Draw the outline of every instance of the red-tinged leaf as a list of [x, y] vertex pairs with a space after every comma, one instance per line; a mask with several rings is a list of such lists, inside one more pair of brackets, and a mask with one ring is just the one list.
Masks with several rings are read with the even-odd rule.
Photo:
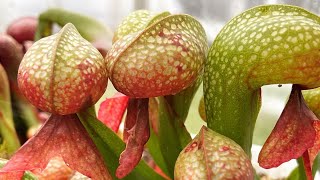
[[305, 171], [306, 176], [308, 180], [313, 180], [312, 173], [312, 167], [310, 161], [310, 159], [308, 151], [304, 152], [302, 156], [303, 158], [303, 163]]
[[155, 172], [156, 172], [160, 175], [165, 179], [167, 180], [171, 180], [170, 176], [169, 178], [168, 175], [165, 174], [161, 168], [157, 165], [156, 164], [153, 168]]
[[159, 123], [158, 124], [159, 118], [159, 103], [156, 98], [149, 98], [149, 114], [150, 126], [154, 131], [155, 134], [158, 135]]
[[316, 132], [316, 136], [313, 147], [309, 149], [308, 150], [309, 157], [310, 161], [310, 165], [312, 168], [313, 164], [313, 163], [317, 155], [320, 150], [320, 122], [319, 120], [315, 120], [314, 122], [313, 120], [313, 126]]
[[[144, 146], [148, 140], [150, 135], [149, 123], [148, 104], [148, 99], [130, 99], [129, 104], [130, 109], [130, 105], [137, 105], [136, 109], [135, 107], [130, 110], [134, 109], [138, 111], [132, 113], [136, 114], [136, 120], [134, 126], [128, 131], [129, 135], [128, 139], [127, 140], [126, 149], [122, 152], [120, 156], [119, 163], [120, 164], [116, 171], [116, 175], [119, 179], [124, 177], [132, 171], [139, 162], [141, 158], [144, 148]], [[131, 111], [129, 112], [127, 113], [131, 113]]]
[[122, 118], [128, 104], [129, 97], [124, 95], [120, 93], [116, 93], [113, 97], [109, 98], [108, 98], [103, 102], [101, 104], [98, 113], [98, 119], [101, 121], [115, 132], [117, 132], [119, 128]]
[[138, 106], [138, 99], [132, 98], [129, 101], [127, 109], [127, 113], [124, 126], [123, 138], [124, 142], [128, 142], [127, 141], [130, 135], [130, 133], [129, 131], [133, 128], [136, 123], [137, 118]]
[[70, 168], [79, 172], [93, 179], [101, 180], [104, 179], [112, 179], [108, 171], [104, 166], [104, 162], [97, 149], [79, 120], [77, 116], [75, 114], [63, 116], [57, 115], [52, 115], [41, 128], [40, 131], [19, 149], [10, 160], [0, 171], [0, 179], [9, 179], [11, 178], [20, 179], [24, 171], [28, 170], [38, 174], [45, 168], [50, 160], [55, 157], [61, 157]]
[[298, 158], [309, 148], [313, 146], [316, 134], [316, 133], [312, 125], [313, 120], [316, 120], [317, 118], [313, 113], [306, 105], [301, 93], [300, 89], [297, 85], [293, 85], [292, 91], [288, 101], [275, 127], [268, 138], [263, 147], [259, 155], [259, 159], [258, 160], [261, 167], [266, 168], [271, 168], [276, 167], [289, 160]]
[[318, 120], [314, 120], [313, 122], [313, 126], [316, 132], [316, 137], [314, 143], [314, 144], [310, 149], [309, 147], [308, 151], [304, 152], [303, 157], [303, 161], [304, 167], [308, 180], [312, 180], [313, 179], [312, 175], [312, 171], [313, 163], [320, 149], [320, 121]]

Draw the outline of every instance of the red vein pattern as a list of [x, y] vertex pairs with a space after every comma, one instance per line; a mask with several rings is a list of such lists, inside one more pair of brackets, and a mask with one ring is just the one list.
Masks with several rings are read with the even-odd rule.
[[115, 132], [118, 132], [119, 127], [123, 116], [128, 104], [129, 97], [124, 95], [120, 93], [116, 93], [113, 97], [107, 99], [101, 103], [98, 113], [98, 119], [110, 128]]
[[320, 122], [311, 110], [307, 107], [302, 95], [300, 88], [296, 85], [294, 85], [289, 99], [275, 127], [265, 143], [260, 153], [258, 161], [261, 167], [267, 168], [271, 168], [276, 167], [292, 159], [296, 159], [302, 156], [304, 161], [306, 172], [308, 179], [312, 179], [311, 169], [314, 160], [320, 148]]
[[0, 171], [0, 179], [13, 180], [22, 178], [24, 171], [29, 170], [38, 175], [47, 165], [50, 160], [55, 157], [62, 157], [66, 164], [71, 168], [85, 175], [86, 176], [97, 180], [112, 179], [104, 164], [104, 162], [92, 140], [90, 138], [77, 116], [76, 114], [63, 116], [57, 115], [52, 115], [41, 128], [40, 131], [19, 149], [10, 160]]
[[[148, 140], [150, 135], [149, 123], [148, 104], [148, 98], [144, 99], [129, 99], [128, 115], [132, 124], [135, 116], [135, 122], [131, 129], [127, 131], [128, 135], [127, 139], [126, 148], [121, 154], [119, 161], [119, 166], [116, 171], [116, 175], [118, 178], [122, 178], [129, 174], [139, 162], [141, 158], [144, 148], [144, 146]], [[130, 116], [132, 112], [133, 116]]]

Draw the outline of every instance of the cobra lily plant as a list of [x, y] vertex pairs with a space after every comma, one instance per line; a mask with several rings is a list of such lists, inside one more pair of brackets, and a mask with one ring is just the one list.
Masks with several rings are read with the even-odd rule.
[[[144, 10], [135, 11], [123, 20], [114, 34], [98, 22], [82, 15], [58, 9], [51, 9], [41, 14], [35, 30], [35, 42], [27, 50], [20, 63], [18, 58], [17, 83], [20, 93], [37, 108], [51, 114], [37, 133], [15, 152], [0, 170], [0, 179], [38, 178], [42, 179], [59, 178], [70, 178], [76, 171], [91, 179], [230, 179], [248, 180], [255, 179], [255, 173], [250, 160], [250, 152], [254, 127], [261, 103], [261, 86], [268, 84], [277, 84], [290, 83], [294, 84], [288, 101], [275, 127], [263, 147], [259, 157], [260, 167], [272, 168], [292, 159], [302, 157], [307, 179], [312, 179], [311, 169], [319, 149], [319, 120], [313, 112], [318, 113], [317, 90], [310, 90], [320, 86], [318, 79], [319, 67], [320, 29], [318, 16], [298, 7], [282, 5], [269, 5], [252, 8], [233, 18], [220, 32], [209, 49], [204, 29], [196, 19], [187, 14], [155, 13]], [[193, 139], [184, 125], [193, 97], [203, 79], [204, 83], [204, 98], [200, 104], [199, 110], [207, 123]], [[108, 77], [118, 92], [112, 97], [107, 97], [101, 104], [96, 118], [95, 105], [107, 89]], [[56, 23], [63, 27], [58, 33], [53, 34], [51, 23]], [[50, 166], [50, 162], [60, 163], [58, 170], [46, 171]], [[19, 142], [7, 145], [10, 153], [19, 147]], [[9, 96], [6, 88], [0, 88], [0, 98]], [[5, 72], [0, 65], [0, 78], [6, 79]], [[7, 139], [17, 139], [13, 132]], [[5, 111], [10, 120], [10, 108]], [[119, 127], [124, 118], [124, 130]], [[3, 113], [0, 105], [0, 121]], [[0, 132], [4, 132], [1, 125]]]
[[310, 166], [319, 150], [318, 145], [318, 120], [311, 110], [306, 106], [301, 93], [301, 89], [311, 89], [319, 86], [318, 76], [319, 70], [318, 65], [319, 55], [319, 17], [301, 8], [283, 5], [270, 5], [253, 8], [233, 18], [219, 33], [210, 49], [204, 75], [204, 92], [207, 123], [208, 127], [234, 140], [250, 155], [254, 127], [261, 103], [261, 86], [269, 84], [277, 84], [290, 83], [294, 84], [289, 100], [278, 121], [261, 151], [259, 158], [260, 166], [267, 168], [277, 167], [284, 162], [303, 156], [305, 160], [305, 164], [308, 179], [311, 179]]
[[[72, 168], [77, 170], [88, 177], [110, 179], [111, 177], [106, 168], [104, 168], [104, 163], [96, 147], [75, 113], [81, 109], [89, 106], [97, 101], [105, 90], [107, 83], [106, 69], [101, 54], [89, 42], [82, 38], [72, 24], [68, 24], [57, 34], [37, 41], [28, 51], [24, 57], [20, 65], [18, 75], [18, 84], [20, 89], [27, 99], [37, 107], [52, 114], [36, 135], [20, 148], [5, 166], [1, 170], [2, 178], [13, 178], [18, 179], [22, 177], [23, 171], [28, 170], [36, 171], [38, 169], [44, 169], [51, 158], [58, 156], [62, 157], [67, 164]], [[82, 93], [78, 96], [77, 92], [81, 89]], [[86, 158], [76, 159], [80, 156], [86, 156]]]

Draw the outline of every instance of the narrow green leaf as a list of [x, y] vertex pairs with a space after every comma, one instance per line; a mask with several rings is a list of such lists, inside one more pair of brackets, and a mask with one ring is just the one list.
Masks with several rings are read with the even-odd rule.
[[319, 166], [320, 156], [318, 155], [317, 155], [313, 163], [312, 170], [313, 178], [317, 172], [318, 170], [319, 172]]
[[[189, 133], [184, 125], [184, 121], [185, 121], [189, 111], [190, 105], [195, 94], [198, 88], [202, 81], [201, 75], [191, 86], [175, 95], [167, 96], [163, 97], [159, 97], [159, 130], [158, 141], [162, 156], [166, 165], [167, 172], [166, 174], [173, 178], [175, 161], [182, 150], [192, 139]], [[158, 160], [157, 157], [155, 157], [155, 160]]]
[[254, 180], [260, 180], [261, 178], [260, 177], [256, 172], [255, 170], [255, 173]]
[[[96, 117], [93, 107], [79, 113], [78, 114], [79, 118], [102, 155], [109, 170], [114, 179], [118, 179], [115, 176], [115, 171], [119, 164], [119, 158], [121, 154], [125, 147], [124, 143], [112, 130], [96, 119]], [[122, 179], [147, 179], [158, 180], [164, 179], [150, 168], [144, 161], [140, 161], [136, 168], [127, 176]]]
[[9, 157], [20, 147], [20, 143], [16, 133], [16, 131], [14, 127], [13, 116], [11, 107], [10, 92], [8, 78], [3, 66], [2, 67], [0, 63], [0, 83], [1, 81], [0, 90], [0, 137], [2, 141], [0, 145], [1, 149], [0, 153], [0, 157], [4, 158], [8, 158]]
[[111, 43], [111, 39], [113, 34], [111, 30], [98, 21], [90, 17], [77, 13], [58, 8], [51, 8], [46, 11], [41, 13], [39, 17], [39, 21], [38, 26], [35, 37], [35, 40], [39, 40], [41, 38], [52, 34], [52, 27], [53, 23], [57, 23], [58, 25], [63, 26], [69, 23], [74, 24], [77, 28], [80, 34], [86, 39], [91, 42], [97, 41], [99, 39], [105, 43]]
[[290, 174], [286, 180], [300, 180], [299, 177], [299, 167], [296, 167]]
[[298, 164], [298, 168], [299, 180], [307, 180], [307, 179], [304, 167], [302, 158], [300, 157], [301, 158], [297, 159]]
[[17, 96], [20, 96], [17, 94], [13, 94], [13, 102], [11, 103], [17, 103], [17, 112], [20, 117], [23, 118], [25, 124], [29, 127], [35, 126], [39, 124], [39, 121], [37, 115], [36, 108], [29, 103], [25, 100]]
[[184, 90], [174, 95], [170, 96], [166, 96], [167, 99], [170, 99], [170, 103], [174, 111], [177, 116], [178, 117], [183, 120], [183, 123], [185, 121], [189, 112], [189, 109], [192, 101], [199, 87], [202, 82], [202, 75], [198, 77], [194, 83]]
[[148, 150], [156, 164], [157, 164], [166, 175], [169, 175], [168, 167], [167, 167], [163, 156], [160, 149], [159, 139], [152, 128], [150, 128], [150, 137], [148, 142], [147, 143]]
[[163, 97], [160, 97], [159, 100], [159, 142], [160, 148], [168, 169], [170, 177], [174, 177], [174, 166], [177, 158], [180, 153], [186, 144], [191, 141], [190, 135], [187, 131], [183, 123], [183, 121], [175, 116], [171, 107], [167, 100]]

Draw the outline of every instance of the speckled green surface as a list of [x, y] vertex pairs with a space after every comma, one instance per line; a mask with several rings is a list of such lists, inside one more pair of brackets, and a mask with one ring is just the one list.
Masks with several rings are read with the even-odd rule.
[[260, 107], [260, 87], [267, 84], [290, 83], [299, 84], [307, 88], [319, 87], [318, 75], [320, 70], [317, 65], [320, 54], [318, 50], [320, 46], [320, 35], [319, 17], [305, 10], [298, 7], [282, 5], [268, 5], [253, 8], [233, 18], [219, 33], [210, 49], [208, 57], [208, 62], [205, 67], [204, 82], [204, 87], [207, 118], [208, 127], [234, 140], [242, 146], [247, 153], [249, 153], [252, 141], [252, 136], [255, 123]]

